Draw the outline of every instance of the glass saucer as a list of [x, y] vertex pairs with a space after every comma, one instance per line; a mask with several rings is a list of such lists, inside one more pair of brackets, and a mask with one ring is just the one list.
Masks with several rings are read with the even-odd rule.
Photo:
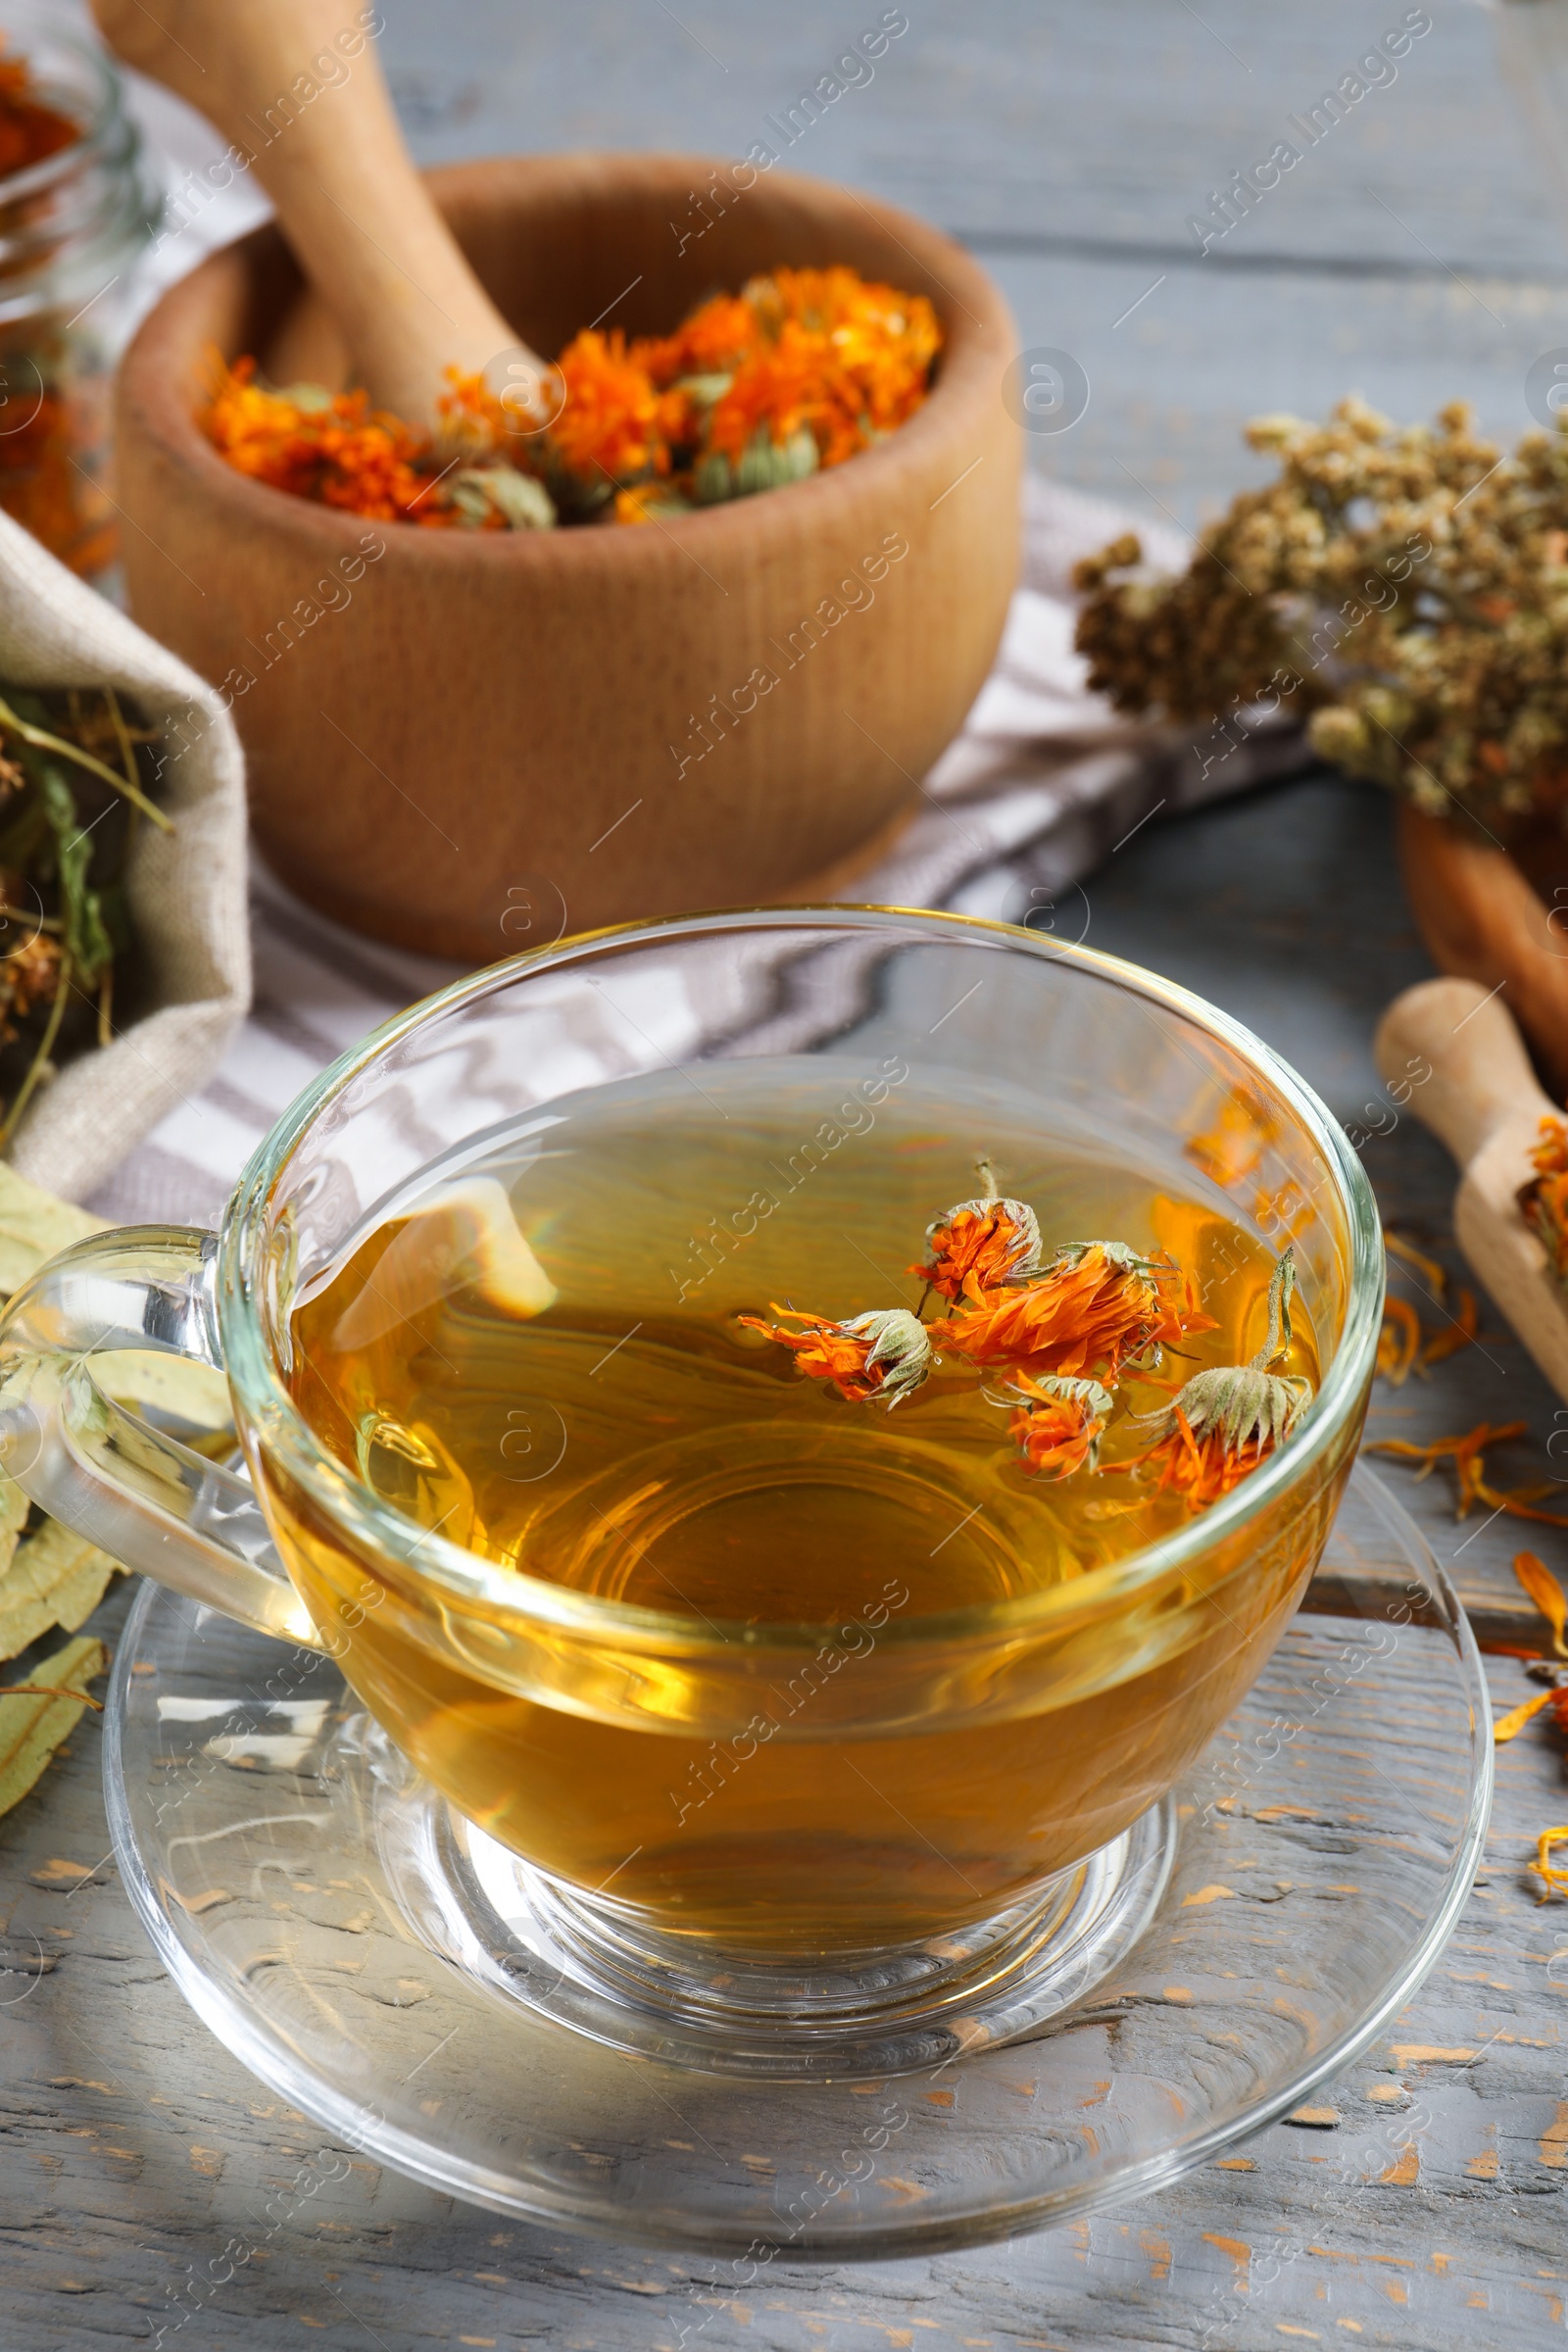
[[475, 2204], [606, 2236], [733, 2256], [739, 2282], [769, 2260], [874, 2258], [955, 2247], [1049, 2225], [1160, 2185], [1280, 2117], [1367, 2045], [1431, 1967], [1469, 1890], [1491, 1805], [1490, 1719], [1476, 1645], [1450, 1588], [1411, 1521], [1371, 1472], [1357, 1465], [1317, 1578], [1262, 1678], [1173, 1796], [1038, 1913], [1065, 1942], [1050, 1995], [1020, 2021], [995, 1984], [952, 1993], [949, 2031], [881, 2053], [891, 2064], [795, 2080], [764, 2048], [753, 2073], [706, 2069], [698, 2016], [673, 2029], [607, 2030], [614, 1992], [574, 1966], [568, 1906], [411, 1778], [326, 1659], [277, 1643], [149, 1584], [129, 1616], [109, 1702], [104, 1773], [122, 1878], [163, 1961], [201, 2018], [251, 2070], [343, 2143]]

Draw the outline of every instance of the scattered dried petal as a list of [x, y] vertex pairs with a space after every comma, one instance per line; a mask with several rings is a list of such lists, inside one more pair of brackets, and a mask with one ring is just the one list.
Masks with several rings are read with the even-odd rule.
[[1457, 1309], [1450, 1322], [1427, 1341], [1421, 1359], [1421, 1367], [1425, 1369], [1446, 1359], [1474, 1343], [1479, 1335], [1479, 1311], [1474, 1293], [1462, 1286], [1458, 1294]]
[[1410, 1373], [1421, 1361], [1421, 1324], [1416, 1310], [1404, 1300], [1390, 1296], [1385, 1301], [1376, 1358], [1376, 1372], [1396, 1387], [1402, 1386]]
[[1558, 1579], [1535, 1553], [1523, 1549], [1514, 1557], [1513, 1566], [1515, 1575], [1522, 1588], [1546, 1620], [1551, 1631], [1553, 1648], [1558, 1658], [1568, 1658], [1568, 1645], [1564, 1640], [1564, 1630], [1568, 1620], [1568, 1596]]

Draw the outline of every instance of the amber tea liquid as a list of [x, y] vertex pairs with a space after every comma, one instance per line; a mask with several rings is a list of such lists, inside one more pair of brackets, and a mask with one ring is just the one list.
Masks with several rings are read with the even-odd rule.
[[[1247, 1596], [1204, 1614], [1185, 1589], [1169, 1644], [1156, 1626], [1096, 1629], [1099, 1662], [1076, 1657], [1060, 1702], [945, 1729], [940, 1698], [920, 1723], [878, 1734], [875, 1699], [894, 1643], [912, 1624], [1059, 1586], [1187, 1524], [1185, 1503], [1123, 1474], [1043, 1483], [1017, 1460], [997, 1388], [953, 1357], [895, 1410], [844, 1400], [737, 1317], [787, 1304], [838, 1318], [919, 1301], [926, 1224], [976, 1190], [975, 1159], [988, 1153], [1006, 1191], [1036, 1207], [1046, 1246], [1106, 1238], [1177, 1256], [1217, 1324], [1154, 1376], [1124, 1381], [1102, 1462], [1125, 1461], [1150, 1441], [1138, 1426], [1200, 1364], [1243, 1361], [1262, 1342], [1272, 1252], [1197, 1196], [1192, 1170], [1130, 1166], [1019, 1093], [932, 1091], [896, 1056], [860, 1060], [740, 1060], [601, 1089], [531, 1119], [369, 1225], [293, 1312], [291, 1391], [319, 1437], [392, 1505], [504, 1570], [687, 1620], [694, 1635], [745, 1643], [749, 1629], [807, 1626], [823, 1635], [755, 1681], [751, 1707], [714, 1738], [701, 1672], [665, 1674], [640, 1714], [544, 1703], [507, 1689], [506, 1639], [483, 1624], [454, 1633], [450, 1600], [419, 1635], [364, 1571], [270, 1494], [280, 1539], [318, 1622], [349, 1628], [344, 1672], [419, 1768], [476, 1823], [552, 1875], [676, 1928], [769, 1948], [861, 1949], [982, 1916], [1116, 1833], [1162, 1789], [1248, 1685], [1294, 1599], [1311, 1534], [1277, 1546]], [[1305, 1311], [1287, 1369], [1318, 1377]]]

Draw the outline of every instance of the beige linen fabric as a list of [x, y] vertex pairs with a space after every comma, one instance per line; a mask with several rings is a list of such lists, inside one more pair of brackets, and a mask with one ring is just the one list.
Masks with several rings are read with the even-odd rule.
[[126, 886], [150, 1007], [107, 1047], [75, 1057], [35, 1098], [8, 1153], [13, 1165], [29, 1180], [72, 1200], [91, 1193], [141, 1138], [210, 1079], [250, 1002], [251, 972], [246, 895], [246, 828], [243, 759], [231, 720], [204, 681], [70, 572], [9, 517], [0, 513], [0, 679], [34, 687], [112, 687], [131, 698], [148, 724], [168, 733], [157, 796], [175, 823], [172, 835], [144, 822], [133, 845]]

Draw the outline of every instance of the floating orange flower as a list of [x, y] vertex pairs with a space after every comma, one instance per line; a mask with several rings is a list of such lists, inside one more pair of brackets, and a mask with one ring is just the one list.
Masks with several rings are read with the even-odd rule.
[[1568, 1285], [1568, 1127], [1561, 1118], [1544, 1117], [1540, 1123], [1540, 1138], [1531, 1154], [1536, 1176], [1519, 1194], [1521, 1210], [1543, 1243], [1557, 1280]]
[[985, 1195], [957, 1204], [927, 1226], [928, 1260], [907, 1268], [952, 1302], [966, 1299], [977, 1306], [985, 1303], [986, 1294], [1035, 1278], [1040, 1272], [1040, 1233], [1035, 1213], [1026, 1203], [997, 1195], [989, 1162], [981, 1160], [978, 1170], [986, 1184]]
[[804, 1327], [792, 1332], [755, 1316], [743, 1315], [737, 1320], [794, 1352], [799, 1369], [809, 1377], [828, 1381], [850, 1401], [863, 1401], [875, 1396], [891, 1407], [922, 1383], [930, 1367], [932, 1355], [929, 1334], [914, 1314], [905, 1309], [877, 1310], [842, 1322], [773, 1305], [770, 1312]]
[[1174, 1267], [1140, 1258], [1124, 1245], [1098, 1242], [1065, 1250], [1039, 1278], [1021, 1288], [990, 1292], [970, 1312], [931, 1325], [932, 1340], [982, 1367], [1009, 1367], [1040, 1375], [1093, 1376], [1113, 1383], [1128, 1365], [1156, 1346], [1177, 1344], [1183, 1337], [1217, 1326], [1199, 1309], [1191, 1281]]
[[1037, 1382], [1019, 1374], [1010, 1391], [1019, 1400], [1009, 1418], [1008, 1430], [1029, 1469], [1038, 1475], [1063, 1480], [1085, 1466], [1097, 1467], [1100, 1441], [1114, 1403], [1108, 1392], [1097, 1382], [1052, 1379]]
[[1185, 1382], [1150, 1448], [1134, 1467], [1152, 1466], [1159, 1471], [1158, 1488], [1180, 1493], [1193, 1508], [1209, 1503], [1228, 1493], [1287, 1440], [1312, 1396], [1311, 1384], [1301, 1376], [1277, 1374], [1268, 1369], [1285, 1351], [1292, 1340], [1291, 1301], [1296, 1280], [1293, 1249], [1287, 1247], [1277, 1263], [1268, 1294], [1268, 1326], [1263, 1344], [1249, 1364], [1209, 1367]]

